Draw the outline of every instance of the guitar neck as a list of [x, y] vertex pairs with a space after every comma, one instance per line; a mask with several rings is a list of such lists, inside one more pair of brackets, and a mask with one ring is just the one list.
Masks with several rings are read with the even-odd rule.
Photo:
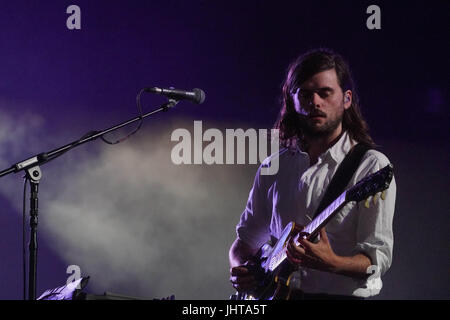
[[[328, 221], [336, 214], [338, 213], [341, 208], [347, 204], [346, 197], [346, 191], [345, 191], [334, 201], [324, 210], [311, 221], [302, 231], [303, 232], [308, 234], [306, 238], [309, 240], [314, 239], [317, 235], [320, 229], [325, 226]], [[296, 243], [298, 238], [296, 236]]]

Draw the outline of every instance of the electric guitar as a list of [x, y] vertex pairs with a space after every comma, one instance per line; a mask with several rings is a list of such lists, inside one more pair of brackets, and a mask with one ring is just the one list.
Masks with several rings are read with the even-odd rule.
[[257, 287], [250, 292], [239, 292], [231, 297], [232, 300], [262, 300], [289, 299], [291, 291], [290, 286], [293, 273], [296, 270], [287, 259], [286, 251], [288, 242], [292, 239], [296, 245], [300, 245], [298, 240], [301, 238], [311, 241], [315, 241], [321, 228], [322, 228], [347, 204], [352, 201], [358, 202], [366, 199], [365, 206], [369, 207], [369, 197], [373, 196], [373, 202], [376, 203], [378, 193], [382, 191], [381, 199], [385, 199], [386, 190], [389, 186], [393, 176], [393, 166], [390, 164], [385, 167], [361, 180], [357, 184], [345, 191], [307, 225], [303, 227], [291, 221], [285, 228], [280, 237], [273, 246], [267, 243], [260, 248], [256, 257], [256, 261], [246, 266], [255, 276], [258, 281]]

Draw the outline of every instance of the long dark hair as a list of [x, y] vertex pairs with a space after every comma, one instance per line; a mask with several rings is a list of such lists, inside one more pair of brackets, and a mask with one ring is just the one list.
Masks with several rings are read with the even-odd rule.
[[344, 111], [342, 123], [343, 130], [347, 131], [352, 139], [370, 146], [374, 148], [375, 144], [370, 136], [368, 126], [361, 113], [360, 109], [359, 100], [351, 73], [348, 65], [342, 57], [338, 54], [329, 49], [315, 49], [300, 56], [290, 65], [282, 88], [281, 109], [277, 120], [274, 126], [275, 129], [279, 129], [280, 139], [280, 145], [284, 147], [295, 147], [297, 144], [304, 145], [304, 134], [299, 116], [294, 107], [294, 103], [292, 99], [292, 93], [306, 80], [318, 73], [326, 70], [335, 69], [339, 84], [343, 92], [350, 90], [352, 91], [352, 102], [350, 107]]

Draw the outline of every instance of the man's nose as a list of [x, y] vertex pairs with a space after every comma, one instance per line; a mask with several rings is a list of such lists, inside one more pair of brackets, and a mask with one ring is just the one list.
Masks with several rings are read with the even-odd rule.
[[304, 109], [308, 112], [309, 112], [314, 109], [319, 108], [321, 108], [322, 104], [322, 99], [319, 94], [315, 93], [312, 93], [310, 97], [305, 101], [305, 105]]
[[310, 100], [310, 104], [315, 107], [321, 107], [322, 105], [323, 100], [317, 92], [313, 92], [312, 96]]

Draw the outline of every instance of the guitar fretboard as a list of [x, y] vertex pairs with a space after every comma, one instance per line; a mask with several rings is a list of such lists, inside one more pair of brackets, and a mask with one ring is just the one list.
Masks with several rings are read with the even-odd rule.
[[309, 234], [312, 234], [317, 232], [338, 209], [345, 204], [346, 200], [346, 191], [345, 191], [334, 201], [305, 227], [303, 231]]

